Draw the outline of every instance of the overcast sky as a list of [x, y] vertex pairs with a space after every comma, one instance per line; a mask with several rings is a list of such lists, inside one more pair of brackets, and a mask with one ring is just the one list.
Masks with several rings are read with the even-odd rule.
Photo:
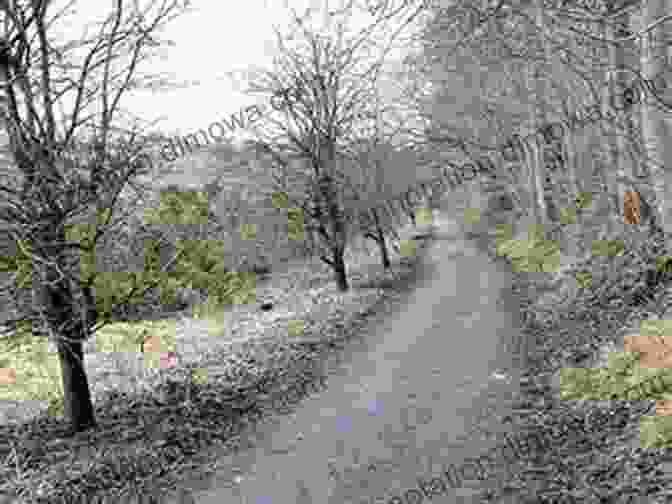
[[[190, 0], [193, 11], [172, 21], [162, 35], [174, 41], [176, 46], [165, 49], [165, 55], [144, 69], [168, 74], [177, 80], [198, 83], [189, 87], [168, 91], [151, 91], [135, 92], [124, 99], [125, 106], [146, 120], [162, 119], [160, 129], [169, 134], [189, 134], [200, 128], [206, 129], [213, 121], [226, 118], [255, 103], [255, 98], [241, 93], [238, 84], [225, 76], [230, 72], [243, 72], [253, 66], [271, 68], [275, 42], [273, 25], [277, 25], [283, 33], [288, 26], [289, 11], [286, 6], [287, 0]], [[109, 13], [101, 4], [113, 4], [112, 0], [79, 1], [66, 37], [71, 40], [78, 24], [98, 20]], [[332, 9], [338, 6], [340, 0], [289, 0], [289, 7], [302, 12], [311, 5], [323, 11], [327, 5]], [[368, 14], [362, 13], [353, 17], [351, 26], [354, 31], [372, 19]], [[395, 57], [400, 58], [402, 53], [396, 52]]]

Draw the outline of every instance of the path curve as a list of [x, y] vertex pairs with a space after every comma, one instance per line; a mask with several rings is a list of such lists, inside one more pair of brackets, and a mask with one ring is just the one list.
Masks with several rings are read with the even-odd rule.
[[[506, 403], [516, 385], [494, 371], [507, 366], [510, 360], [503, 349], [520, 334], [510, 306], [503, 305], [499, 290], [506, 288], [511, 277], [464, 236], [459, 212], [435, 211], [435, 239], [420, 267], [424, 276], [403, 311], [388, 318], [367, 340], [366, 351], [353, 354], [329, 380], [329, 388], [302, 401], [294, 412], [257, 427], [249, 449], [227, 456], [209, 484], [210, 488], [192, 492], [197, 504], [316, 504], [429, 502], [432, 495], [435, 502], [473, 502], [483, 481], [463, 481], [462, 488], [442, 490], [438, 480], [430, 481], [444, 473], [451, 463], [457, 468], [496, 444], [471, 434], [481, 415], [492, 428], [499, 428], [492, 407]], [[418, 478], [427, 482], [424, 498], [418, 488]]]

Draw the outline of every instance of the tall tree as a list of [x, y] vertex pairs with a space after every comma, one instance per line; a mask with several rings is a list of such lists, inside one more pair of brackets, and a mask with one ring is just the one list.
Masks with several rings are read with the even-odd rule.
[[[604, 31], [605, 39], [615, 41], [608, 45], [609, 68], [608, 75], [608, 84], [605, 88], [604, 106], [605, 114], [618, 111], [613, 108], [625, 108], [628, 97], [623, 94], [629, 83], [625, 69], [628, 62], [626, 47], [632, 44], [627, 41], [631, 37], [629, 12], [622, 5], [608, 4], [606, 10], [607, 17]], [[631, 117], [631, 107], [627, 106], [630, 110], [621, 116], [619, 121], [614, 121], [613, 128], [614, 133], [610, 138], [610, 164], [614, 169], [616, 185], [613, 189], [617, 213], [622, 219], [627, 191], [632, 191], [636, 189], [635, 184], [633, 164], [627, 155], [629, 150], [628, 143], [632, 139], [634, 127]]]
[[[657, 211], [661, 220], [660, 225], [668, 232], [672, 231], [672, 203], [669, 191], [672, 186], [672, 147], [670, 143], [670, 131], [665, 119], [666, 113], [649, 88], [645, 94], [642, 106], [642, 132], [648, 166], [656, 199]], [[664, 21], [670, 14], [672, 7], [671, 0], [647, 0], [642, 2], [641, 21], [641, 71], [644, 82], [655, 83], [663, 76], [668, 59], [670, 29], [672, 21]]]
[[[349, 290], [344, 253], [347, 245], [348, 229], [343, 200], [344, 175], [341, 152], [350, 142], [357, 125], [372, 103], [373, 85], [396, 37], [424, 7], [413, 7], [404, 2], [399, 6], [386, 5], [375, 13], [373, 21], [350, 37], [347, 29], [353, 10], [353, 1], [339, 11], [334, 11], [322, 34], [309, 10], [305, 17], [292, 13], [292, 29], [300, 33], [284, 36], [276, 29], [279, 53], [274, 69], [261, 71], [258, 78], [253, 81], [248, 92], [266, 94], [275, 109], [249, 128], [259, 146], [272, 157], [276, 170], [278, 189], [288, 194], [291, 205], [301, 210], [304, 216], [307, 234], [318, 238], [318, 255], [334, 272], [338, 288], [342, 291]], [[399, 26], [391, 35], [384, 32], [391, 26]], [[383, 48], [376, 47], [376, 40], [382, 36]], [[379, 53], [371, 57], [372, 50]]]
[[[547, 121], [544, 101], [549, 93], [550, 86], [547, 85], [548, 63], [549, 52], [545, 34], [545, 16], [543, 0], [535, 0], [534, 8], [535, 16], [535, 24], [531, 25], [529, 33], [532, 41], [531, 46], [538, 49], [532, 53], [529, 65], [529, 89], [533, 90], [533, 98], [531, 104], [531, 110], [532, 121], [531, 130], [534, 134], [540, 128], [544, 127]], [[530, 183], [535, 195], [533, 209], [536, 224], [543, 226], [544, 233], [548, 232], [549, 217], [546, 196], [546, 170], [544, 154], [544, 144], [534, 141], [530, 145], [529, 159]]]
[[[64, 28], [67, 10], [53, 14], [53, 3], [42, 0], [0, 2], [0, 10], [6, 30], [1, 62], [5, 71], [3, 87], [7, 102], [7, 124], [14, 167], [14, 181], [0, 186], [4, 199], [0, 214], [3, 233], [11, 239], [16, 251], [6, 262], [11, 270], [27, 260], [32, 267], [33, 303], [8, 323], [17, 329], [41, 328], [56, 342], [62, 371], [65, 413], [75, 432], [95, 426], [94, 411], [84, 366], [83, 341], [108, 321], [102, 315], [96, 284], [97, 273], [84, 277], [85, 263], [95, 272], [95, 252], [104, 235], [120, 222], [112, 219], [114, 212], [120, 213], [120, 194], [141, 174], [151, 173], [152, 160], [140, 152], [137, 131], [120, 124], [120, 100], [126, 91], [148, 87], [155, 76], [139, 76], [139, 67], [160, 43], [154, 34], [168, 21], [185, 10], [177, 1], [140, 7], [138, 2], [115, 1], [110, 13], [95, 35], [62, 41], [64, 33], [74, 34], [71, 24]], [[68, 152], [80, 144], [90, 145], [92, 155], [85, 163], [59, 157], [57, 152]], [[84, 222], [92, 223], [94, 232], [76, 240], [71, 233], [74, 225]], [[143, 290], [137, 285], [125, 300]]]

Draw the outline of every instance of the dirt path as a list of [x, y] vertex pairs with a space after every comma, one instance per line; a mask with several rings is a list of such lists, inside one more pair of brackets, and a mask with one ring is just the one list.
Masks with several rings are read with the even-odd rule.
[[497, 429], [499, 422], [493, 412], [500, 414], [516, 382], [501, 379], [495, 369], [508, 367], [510, 360], [506, 350], [519, 334], [511, 307], [501, 301], [500, 290], [508, 285], [508, 273], [464, 237], [455, 209], [443, 208], [436, 215], [436, 238], [420, 268], [423, 279], [404, 310], [389, 319], [367, 338], [366, 350], [352, 355], [329, 380], [329, 389], [305, 399], [291, 415], [278, 417], [257, 427], [253, 438], [247, 440], [252, 446], [221, 461], [220, 471], [209, 480], [207, 487], [192, 491], [197, 504], [264, 504], [377, 503], [428, 502], [432, 494], [436, 502], [473, 502], [484, 481], [463, 481], [462, 488], [425, 487], [425, 497], [418, 489], [418, 477], [427, 482], [442, 475], [451, 463], [457, 467], [502, 442], [472, 434], [476, 425]]

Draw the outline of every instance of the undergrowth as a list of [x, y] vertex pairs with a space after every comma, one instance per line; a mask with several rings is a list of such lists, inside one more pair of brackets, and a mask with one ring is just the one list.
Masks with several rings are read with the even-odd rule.
[[[527, 240], [514, 240], [512, 224], [500, 224], [495, 233], [488, 234], [492, 256], [511, 263], [515, 279], [512, 291], [519, 296], [525, 337], [529, 339], [529, 351], [526, 367], [522, 372], [520, 397], [514, 399], [512, 421], [517, 430], [534, 432], [552, 448], [543, 453], [533, 453], [522, 462], [524, 466], [512, 481], [505, 481], [498, 490], [487, 495], [487, 502], [668, 502], [672, 493], [672, 482], [663, 469], [663, 464], [670, 459], [667, 449], [672, 442], [671, 417], [652, 416], [653, 399], [668, 397], [672, 382], [668, 369], [648, 369], [639, 365], [639, 353], [612, 353], [605, 368], [575, 368], [590, 361], [606, 344], [616, 344], [622, 334], [640, 330], [641, 322], [664, 321], [672, 300], [666, 287], [670, 280], [668, 263], [670, 235], [644, 226], [626, 226], [622, 231], [600, 234], [598, 240], [585, 239], [599, 223], [583, 220], [581, 255], [571, 263], [557, 265], [558, 244], [530, 233]], [[514, 494], [514, 500], [502, 500]]]
[[[125, 495], [160, 495], [171, 492], [185, 474], [204, 475], [215, 470], [217, 460], [238, 447], [242, 430], [268, 416], [289, 411], [307, 395], [323, 388], [327, 377], [325, 362], [344, 348], [348, 339], [357, 336], [371, 320], [392, 310], [415, 285], [417, 255], [394, 262], [391, 271], [380, 273], [380, 268], [362, 264], [360, 271], [352, 272], [353, 288], [348, 294], [326, 289], [324, 283], [332, 285], [329, 273], [316, 284], [312, 275], [305, 275], [305, 265], [298, 270], [277, 278], [268, 287], [278, 305], [283, 299], [304, 301], [309, 311], [301, 315], [305, 324], [302, 337], [297, 340], [276, 337], [277, 319], [254, 314], [244, 332], [255, 331], [265, 333], [233, 345], [217, 346], [214, 339], [210, 348], [194, 357], [193, 361], [157, 370], [137, 392], [128, 392], [121, 387], [105, 391], [94, 403], [97, 428], [73, 436], [66, 418], [48, 411], [31, 421], [0, 425], [0, 502], [7, 493], [27, 502], [99, 502], [103, 496], [117, 501]], [[137, 341], [129, 333], [103, 339], [105, 350], [130, 350]], [[417, 246], [418, 252], [426, 247], [424, 240]], [[52, 359], [56, 356], [47, 352], [45, 344], [45, 356]]]

